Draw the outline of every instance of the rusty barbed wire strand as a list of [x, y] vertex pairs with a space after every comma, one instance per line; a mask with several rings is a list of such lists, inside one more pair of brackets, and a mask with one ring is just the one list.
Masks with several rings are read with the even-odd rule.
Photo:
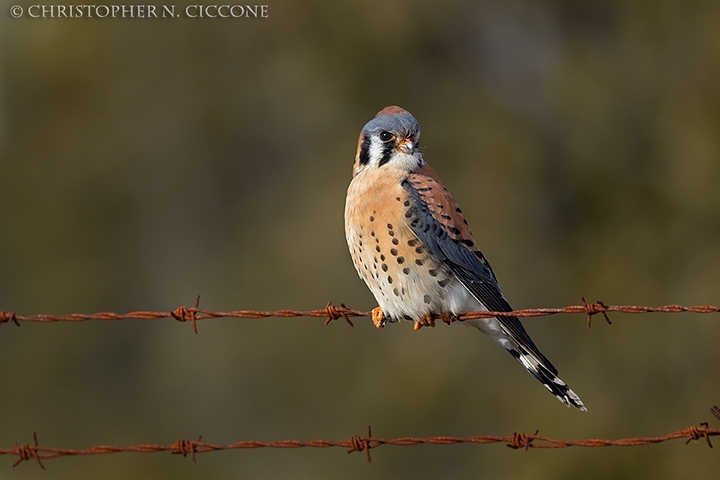
[[[329, 301], [323, 309], [307, 310], [292, 310], [288, 309], [272, 311], [238, 310], [228, 312], [207, 310], [199, 308], [199, 296], [194, 307], [181, 306], [171, 311], [136, 311], [122, 314], [110, 312], [100, 312], [89, 314], [74, 313], [62, 315], [39, 314], [35, 315], [19, 315], [11, 311], [0, 311], [0, 325], [11, 322], [18, 326], [23, 322], [38, 322], [42, 323], [100, 321], [139, 320], [154, 320], [173, 318], [180, 322], [191, 322], [194, 333], [198, 333], [196, 321], [219, 318], [234, 318], [257, 319], [272, 317], [290, 318], [295, 317], [309, 317], [326, 318], [326, 324], [341, 318], [350, 326], [354, 326], [350, 317], [371, 317], [371, 312], [349, 308], [342, 304], [335, 306]], [[592, 317], [597, 314], [601, 314], [607, 323], [611, 324], [607, 312], [616, 312], [630, 314], [659, 313], [677, 313], [684, 312], [704, 314], [711, 313], [720, 313], [720, 306], [712, 305], [703, 305], [687, 306], [674, 304], [655, 307], [631, 305], [607, 305], [599, 300], [594, 303], [587, 303], [583, 297], [581, 305], [572, 305], [560, 308], [545, 308], [523, 309], [507, 312], [485, 311], [470, 312], [458, 315], [444, 314], [432, 317], [447, 323], [473, 319], [503, 316], [530, 317], [538, 317], [559, 314], [575, 314], [582, 313], [587, 316], [587, 327], [591, 326]]]
[[[20, 445], [16, 442], [14, 448], [4, 449], [0, 448], [0, 455], [12, 455], [18, 457], [13, 466], [29, 460], [35, 460], [41, 468], [46, 469], [41, 461], [60, 457], [120, 453], [149, 453], [166, 452], [188, 456], [195, 463], [197, 454], [213, 451], [264, 448], [327, 448], [338, 447], [346, 449], [348, 453], [365, 451], [367, 460], [371, 462], [370, 450], [385, 445], [403, 446], [430, 445], [480, 444], [503, 443], [509, 448], [527, 450], [531, 448], [549, 449], [556, 448], [581, 447], [641, 446], [655, 444], [678, 439], [686, 439], [686, 444], [704, 438], [711, 449], [713, 446], [709, 438], [720, 435], [720, 429], [710, 428], [706, 421], [662, 436], [625, 438], [612, 440], [600, 439], [562, 440], [540, 435], [537, 430], [532, 434], [527, 434], [515, 432], [508, 436], [483, 435], [467, 437], [444, 436], [383, 438], [373, 436], [369, 426], [367, 436], [356, 435], [342, 441], [314, 440], [305, 441], [299, 440], [264, 441], [251, 440], [241, 441], [227, 444], [215, 444], [202, 441], [202, 435], [196, 440], [178, 439], [175, 443], [167, 445], [150, 444], [127, 446], [115, 446], [103, 445], [79, 450], [73, 449], [44, 447], [38, 444], [37, 434], [33, 433], [33, 444]], [[714, 405], [710, 412], [720, 420], [720, 408]]]

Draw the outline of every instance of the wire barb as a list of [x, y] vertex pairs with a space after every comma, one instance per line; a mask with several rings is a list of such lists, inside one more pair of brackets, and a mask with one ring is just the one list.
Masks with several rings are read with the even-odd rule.
[[190, 321], [195, 334], [198, 334], [196, 322], [197, 318], [197, 314], [199, 307], [200, 296], [198, 295], [196, 299], [194, 308], [190, 308], [183, 306], [181, 306], [169, 313], [176, 321], [183, 322]]
[[0, 326], [4, 323], [12, 322], [17, 326], [19, 327], [20, 325], [17, 318], [15, 313], [13, 312], [8, 312], [0, 311]]
[[371, 426], [368, 424], [368, 432], [367, 437], [364, 437], [356, 435], [350, 438], [349, 442], [349, 449], [347, 453], [360, 452], [365, 451], [368, 463], [371, 463], [371, 458], [370, 449], [374, 448], [380, 445], [377, 441], [373, 441], [372, 436], [371, 430]]
[[33, 445], [26, 445], [28, 444], [19, 445], [15, 441], [15, 446], [14, 453], [20, 458], [11, 466], [15, 467], [25, 460], [35, 459], [40, 467], [45, 471], [45, 467], [42, 462], [41, 458], [38, 454], [38, 449], [39, 447], [37, 438], [37, 434], [35, 431], [33, 434]]
[[690, 441], [696, 441], [701, 438], [705, 438], [709, 447], [713, 449], [710, 439], [709, 430], [709, 424], [706, 422], [701, 422], [700, 427], [692, 426], [688, 427], [687, 430], [689, 438], [685, 441], [686, 445], [690, 443]]
[[607, 314], [608, 308], [602, 301], [598, 300], [593, 304], [588, 304], [585, 299], [585, 297], [582, 297], [581, 300], [587, 314], [587, 329], [591, 328], [592, 316], [601, 313], [608, 325], [613, 325]]
[[348, 316], [347, 312], [348, 310], [344, 304], [345, 303], [340, 303], [340, 307], [336, 307], [332, 305], [332, 302], [328, 302], [325, 307], [327, 314], [327, 318], [324, 325], [327, 325], [333, 321], [338, 319], [343, 318], [350, 327], [354, 327], [354, 325]]
[[458, 319], [458, 315], [447, 312], [443, 312], [440, 316], [441, 321], [446, 324], [449, 325], [454, 322], [459, 320]]
[[524, 451], [528, 451], [531, 446], [531, 442], [536, 439], [539, 432], [539, 428], [531, 435], [526, 435], [528, 434], [514, 432], [509, 443], [506, 444], [507, 447], [514, 449], [524, 449]]
[[176, 445], [175, 443], [173, 454], [181, 454], [186, 457], [190, 454], [192, 462], [194, 465], [196, 462], [196, 457], [197, 447], [202, 444], [202, 435], [200, 435], [196, 441], [193, 441], [181, 438], [177, 440]]

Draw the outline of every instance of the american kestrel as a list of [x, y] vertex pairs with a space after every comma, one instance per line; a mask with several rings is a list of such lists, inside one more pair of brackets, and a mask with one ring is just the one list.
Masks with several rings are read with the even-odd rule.
[[[460, 208], [433, 170], [424, 160], [419, 149], [420, 128], [415, 118], [408, 112], [398, 106], [388, 106], [364, 126], [360, 134], [353, 170], [353, 177], [348, 189], [345, 210], [345, 233], [354, 266], [373, 294], [379, 305], [373, 312], [373, 321], [379, 329], [387, 321], [392, 322], [403, 319], [414, 321], [416, 328], [433, 324], [432, 315], [465, 313], [471, 311], [512, 311], [503, 295], [489, 263], [478, 248]], [[504, 316], [466, 321], [501, 345], [554, 395], [564, 404], [587, 410], [581, 400], [557, 375], [557, 370], [535, 345], [517, 317]]]

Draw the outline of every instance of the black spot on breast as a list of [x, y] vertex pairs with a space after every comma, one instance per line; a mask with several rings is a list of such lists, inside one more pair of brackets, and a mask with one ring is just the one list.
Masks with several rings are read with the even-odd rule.
[[397, 202], [398, 201], [401, 201], [401, 198], [400, 197], [396, 197]]
[[419, 246], [415, 248], [415, 252], [419, 254], [422, 254], [424, 252], [424, 248], [423, 246]]
[[417, 259], [416, 258], [415, 263], [416, 265], [421, 266], [424, 264], [423, 260]]
[[461, 208], [458, 207], [454, 210], [458, 213], [462, 213], [462, 212]]
[[409, 207], [410, 205], [410, 201], [408, 200], [404, 201], [403, 204], [404, 206]]
[[369, 218], [370, 221], [373, 222], [375, 218], [373, 218], [375, 217], [371, 215]]
[[392, 224], [388, 223], [387, 226], [388, 229], [391, 230], [394, 228]]
[[408, 218], [412, 217], [413, 216], [413, 212], [412, 209], [405, 211], [405, 217]]
[[400, 292], [399, 292], [398, 288], [393, 288], [393, 294], [396, 296], [400, 296]]
[[435, 277], [438, 275], [438, 270], [436, 269], [429, 269], [428, 272], [430, 276]]
[[415, 239], [411, 240], [410, 240], [407, 242], [408, 246], [413, 247], [417, 244], [419, 240]]
[[418, 227], [420, 220], [416, 218], [417, 219], [412, 220], [410, 224], [410, 226], [414, 228]]
[[377, 252], [380, 252], [381, 250], [379, 245], [375, 245], [377, 246], [375, 248]]
[[380, 259], [381, 257], [381, 261], [385, 261], [386, 256], [385, 258], [384, 254], [381, 254]]
[[393, 237], [395, 235], [393, 230], [389, 230], [388, 232], [389, 236]]
[[358, 245], [360, 246], [364, 245], [363, 244], [362, 240], [359, 240]]
[[467, 239], [464, 239], [460, 240], [460, 242], [469, 247], [472, 247], [476, 244], [471, 240]]
[[390, 251], [391, 255], [396, 256], [397, 256], [398, 252], [397, 249], [393, 248]]
[[405, 260], [404, 257], [401, 256], [397, 258], [397, 263], [400, 264], [404, 263]]
[[430, 296], [430, 295], [425, 294], [427, 295], [424, 295], [423, 300], [425, 304], [430, 304], [432, 300]]
[[399, 244], [399, 240], [397, 238], [393, 238], [392, 240], [392, 244], [394, 245], [398, 245]]
[[408, 269], [410, 268], [405, 267], [402, 271], [405, 275], [409, 275], [410, 270]]
[[437, 282], [439, 286], [444, 288], [450, 281], [450, 279], [449, 278], [445, 278], [447, 279], [440, 280]]
[[374, 237], [375, 237], [375, 232], [373, 231], [371, 231], [371, 236]]
[[388, 283], [392, 284], [393, 283], [393, 279], [392, 276], [388, 276]]
[[385, 272], [387, 272], [388, 268], [387, 264], [383, 263], [381, 266], [382, 270]]

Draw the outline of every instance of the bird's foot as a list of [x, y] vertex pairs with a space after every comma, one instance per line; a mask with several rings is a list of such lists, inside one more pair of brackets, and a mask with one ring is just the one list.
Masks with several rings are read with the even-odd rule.
[[431, 327], [435, 328], [435, 321], [432, 315], [428, 313], [419, 319], [415, 321], [413, 327], [415, 331], [420, 329], [425, 326]]
[[385, 317], [384, 312], [381, 307], [378, 306], [372, 310], [372, 321], [375, 327], [379, 329], [384, 328], [386, 321]]

